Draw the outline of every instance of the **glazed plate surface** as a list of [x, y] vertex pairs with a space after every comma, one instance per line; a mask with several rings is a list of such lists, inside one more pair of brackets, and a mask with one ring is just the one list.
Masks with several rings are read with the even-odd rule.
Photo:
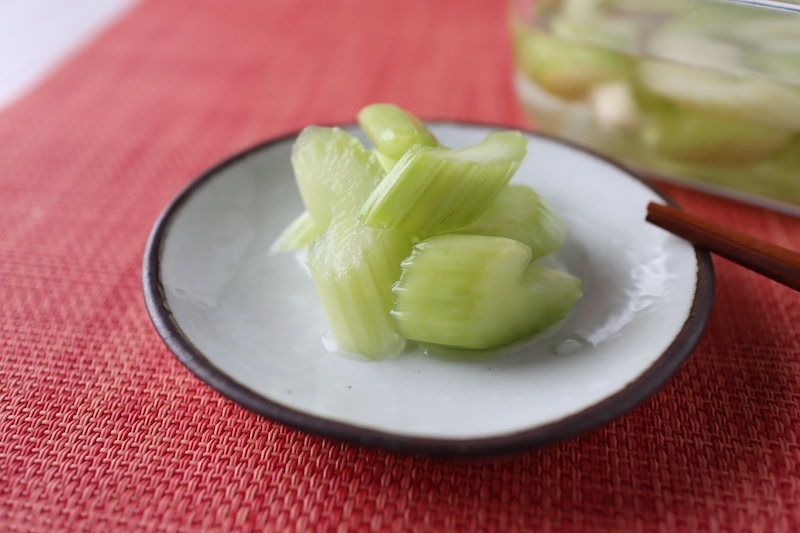
[[[271, 419], [315, 434], [396, 450], [447, 455], [489, 455], [523, 450], [556, 442], [603, 424], [635, 407], [661, 387], [688, 357], [706, 325], [713, 297], [713, 272], [708, 254], [644, 221], [648, 201], [667, 202], [664, 197], [624, 169], [575, 147], [530, 133], [528, 155], [512, 182], [531, 185], [565, 219], [568, 240], [555, 258], [567, 271], [583, 279], [584, 296], [557, 330], [533, 342], [522, 343], [516, 351], [491, 360], [459, 361], [429, 356], [414, 346], [396, 358], [381, 362], [363, 362], [332, 353], [326, 340], [327, 322], [299, 253], [269, 254], [270, 244], [303, 209], [291, 169], [290, 152], [294, 136], [271, 141], [228, 160], [201, 176], [169, 205], [154, 228], [144, 260], [144, 290], [149, 312], [158, 332], [178, 358], [203, 381], [235, 401]], [[478, 143], [493, 127], [435, 122], [430, 127], [443, 145], [458, 148]]]

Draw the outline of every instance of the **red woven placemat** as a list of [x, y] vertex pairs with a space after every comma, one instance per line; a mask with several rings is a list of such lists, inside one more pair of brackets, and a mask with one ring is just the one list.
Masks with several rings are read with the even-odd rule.
[[[359, 107], [374, 101], [393, 101], [425, 116], [523, 125], [511, 88], [504, 1], [407, 1], [152, 0], [139, 7], [0, 118], [0, 531], [690, 531], [800, 531], [800, 333], [800, 295], [721, 260], [716, 260], [718, 289], [713, 316], [700, 346], [674, 380], [640, 408], [607, 426], [560, 445], [518, 456], [482, 461], [451, 461], [374, 451], [310, 436], [267, 421], [228, 401], [190, 375], [166, 349], [151, 327], [141, 297], [140, 268], [145, 239], [158, 213], [181, 187], [214, 161], [265, 138], [312, 123], [351, 121]], [[667, 191], [690, 211], [800, 250], [800, 220], [670, 187]]]

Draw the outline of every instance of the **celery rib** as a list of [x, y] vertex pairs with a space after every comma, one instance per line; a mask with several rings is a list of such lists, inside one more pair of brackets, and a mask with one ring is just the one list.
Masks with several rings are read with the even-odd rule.
[[308, 265], [334, 338], [343, 349], [375, 359], [381, 359], [397, 354], [405, 342], [395, 331], [390, 312], [393, 301], [390, 287], [400, 276], [400, 261], [410, 253], [411, 239], [403, 232], [371, 228], [361, 224], [357, 217], [360, 207], [385, 174], [375, 158], [357, 139], [339, 129], [311, 127], [303, 131], [293, 149], [292, 160], [304, 200], [316, 224], [318, 212], [328, 221], [324, 232], [309, 245]]
[[373, 192], [362, 208], [360, 218], [366, 224], [374, 227], [402, 229], [422, 238], [463, 228], [477, 220], [511, 178], [523, 159], [527, 149], [527, 140], [518, 132], [493, 132], [479, 145], [460, 150], [419, 146], [412, 147]]
[[564, 224], [559, 217], [541, 198], [536, 192], [526, 185], [507, 185], [498, 195], [476, 222], [458, 231], [458, 233], [504, 237], [519, 241], [530, 247], [533, 260], [546, 256], [560, 248], [564, 241], [566, 232]]
[[449, 234], [432, 237], [415, 246], [411, 256], [402, 263], [402, 275], [393, 288], [396, 302], [392, 312], [398, 332], [406, 338], [422, 342], [472, 349], [484, 349], [500, 346], [541, 331], [563, 319], [581, 296], [581, 284], [579, 279], [563, 272], [530, 265], [531, 251], [526, 245], [512, 239], [474, 235]]
[[318, 237], [322, 233], [322, 229], [316, 224], [308, 211], [305, 211], [288, 225], [270, 247], [270, 253], [284, 252], [299, 249], [305, 247]]
[[372, 104], [362, 109], [357, 116], [359, 124], [381, 154], [396, 161], [409, 149], [415, 145], [438, 146], [438, 142], [419, 119], [412, 113], [391, 104]]

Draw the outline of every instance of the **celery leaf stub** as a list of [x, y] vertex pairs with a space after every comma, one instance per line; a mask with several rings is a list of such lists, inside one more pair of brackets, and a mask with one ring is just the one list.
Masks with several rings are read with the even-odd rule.
[[366, 224], [373, 227], [404, 230], [421, 238], [462, 229], [476, 221], [509, 181], [523, 160], [527, 151], [527, 140], [521, 133], [514, 131], [491, 133], [478, 145], [458, 150], [439, 147], [415, 146], [408, 150], [373, 192], [361, 210], [360, 218]]

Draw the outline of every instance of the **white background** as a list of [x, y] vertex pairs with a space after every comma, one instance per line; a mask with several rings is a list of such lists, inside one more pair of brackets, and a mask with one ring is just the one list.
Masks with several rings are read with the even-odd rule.
[[9, 105], [46, 76], [54, 68], [73, 54], [130, 9], [138, 0], [0, 0], [0, 109]]

